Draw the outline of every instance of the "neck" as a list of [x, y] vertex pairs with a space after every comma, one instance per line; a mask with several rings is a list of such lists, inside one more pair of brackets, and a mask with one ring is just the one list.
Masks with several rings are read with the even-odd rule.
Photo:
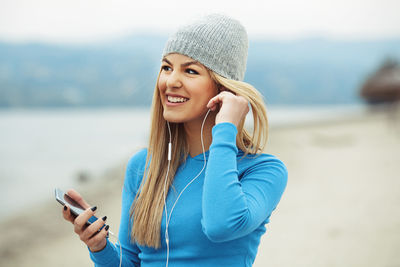
[[[188, 122], [184, 124], [184, 127], [186, 136], [186, 140], [188, 144], [189, 148], [189, 153], [191, 157], [193, 157], [202, 153], [203, 153], [203, 150], [201, 142], [201, 128], [204, 118], [203, 117], [197, 121]], [[204, 151], [208, 151], [212, 141], [212, 128], [215, 123], [215, 118], [216, 114], [214, 112], [210, 112], [207, 117], [206, 121], [204, 123], [203, 131], [203, 135]]]

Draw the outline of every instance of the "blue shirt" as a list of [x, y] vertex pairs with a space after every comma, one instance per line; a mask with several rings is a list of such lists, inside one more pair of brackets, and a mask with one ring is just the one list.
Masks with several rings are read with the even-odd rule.
[[[201, 174], [182, 194], [174, 209], [168, 228], [170, 249], [169, 262], [169, 267], [190, 266], [250, 266], [254, 263], [261, 236], [267, 231], [264, 225], [268, 223], [272, 212], [276, 207], [282, 195], [287, 183], [287, 170], [284, 164], [274, 156], [267, 154], [243, 156], [243, 151], [238, 150], [236, 146], [237, 127], [230, 123], [221, 123], [214, 126], [212, 132], [212, 144], [206, 153], [207, 163], [206, 169]], [[119, 238], [122, 248], [123, 262], [122, 266], [165, 266], [166, 260], [165, 221], [165, 211], [163, 215], [161, 230], [161, 249], [156, 249], [138, 245], [132, 242], [130, 238], [131, 226], [129, 212], [143, 176], [147, 151], [143, 149], [133, 156], [128, 163], [122, 195], [121, 225], [119, 231]], [[184, 187], [199, 173], [203, 166], [203, 153], [194, 157], [188, 156], [185, 162], [178, 169], [167, 197], [167, 209], [169, 214], [176, 199]], [[119, 247], [107, 241], [107, 245], [103, 250], [94, 253], [90, 252], [91, 258], [96, 266], [119, 266]]]

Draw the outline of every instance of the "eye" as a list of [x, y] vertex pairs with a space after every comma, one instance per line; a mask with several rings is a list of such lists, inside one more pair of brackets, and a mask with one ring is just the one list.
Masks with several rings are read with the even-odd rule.
[[162, 67], [161, 65], [161, 70], [166, 71], [170, 71], [171, 69], [172, 68], [167, 65], [163, 65]]
[[188, 68], [187, 70], [186, 68], [186, 72], [190, 74], [200, 74], [198, 72], [192, 69]]

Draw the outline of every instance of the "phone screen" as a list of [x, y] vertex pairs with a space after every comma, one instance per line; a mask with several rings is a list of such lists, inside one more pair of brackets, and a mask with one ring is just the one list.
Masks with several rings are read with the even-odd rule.
[[[55, 190], [55, 197], [58, 202], [64, 206], [66, 205], [70, 207], [71, 214], [75, 217], [76, 217], [85, 211], [85, 209], [78, 203], [68, 195], [61, 190], [57, 188]], [[98, 219], [96, 216], [92, 216], [88, 221], [87, 224], [90, 224], [94, 222]]]

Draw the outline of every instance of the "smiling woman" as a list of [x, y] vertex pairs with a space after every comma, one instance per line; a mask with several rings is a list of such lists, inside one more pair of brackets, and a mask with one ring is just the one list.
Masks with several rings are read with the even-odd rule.
[[164, 57], [158, 81], [158, 88], [160, 92], [160, 97], [164, 110], [163, 116], [167, 121], [174, 122], [183, 122], [188, 123], [193, 122], [197, 123], [203, 120], [204, 115], [207, 110], [207, 102], [218, 93], [217, 87], [210, 75], [208, 70], [204, 66], [190, 58], [181, 54], [173, 53]]
[[[105, 219], [100, 219], [86, 228], [85, 223], [95, 212], [76, 191], [70, 190], [68, 194], [88, 210], [76, 218], [72, 217], [67, 207], [63, 212], [64, 218], [74, 224], [75, 231], [89, 248], [91, 258], [97, 266], [117, 266], [121, 262], [125, 266], [183, 266], [251, 266], [256, 256], [259, 242], [272, 213], [276, 208], [287, 184], [287, 171], [285, 165], [275, 156], [262, 153], [268, 134], [268, 124], [265, 105], [261, 96], [255, 88], [243, 81], [246, 67], [248, 42], [246, 30], [237, 20], [221, 15], [214, 14], [181, 28], [168, 40], [163, 53], [162, 63], [153, 96], [150, 135], [148, 147], [134, 155], [128, 163], [123, 190], [119, 245], [114, 245], [107, 240], [108, 228], [104, 227]], [[243, 127], [248, 109], [252, 109], [254, 127], [252, 132], [246, 131]]]

